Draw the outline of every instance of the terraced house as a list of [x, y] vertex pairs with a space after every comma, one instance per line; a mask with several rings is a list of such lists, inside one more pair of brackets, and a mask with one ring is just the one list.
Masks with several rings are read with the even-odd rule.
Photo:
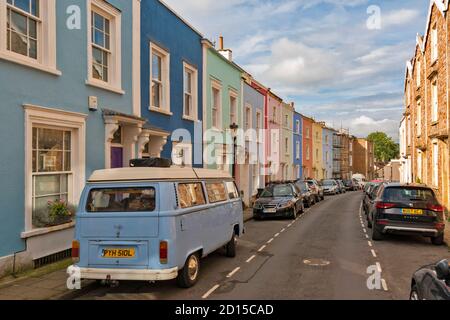
[[303, 151], [302, 168], [303, 166], [303, 178], [307, 179], [308, 178], [312, 178], [314, 173], [313, 170], [313, 127], [314, 119], [302, 115], [302, 123], [303, 135], [302, 139]]
[[96, 169], [127, 165], [129, 160], [137, 155], [137, 141], [145, 121], [140, 116], [140, 84], [139, 35], [132, 31], [139, 27], [140, 15], [140, 0], [81, 1], [57, 0], [1, 0], [0, 6], [0, 95], [2, 103], [0, 118], [4, 120], [0, 129], [1, 140], [0, 146], [4, 152], [0, 156], [0, 180], [4, 182], [0, 195], [0, 274], [43, 263], [57, 254], [61, 256], [68, 255], [73, 237], [73, 223], [70, 216], [50, 216], [50, 210], [55, 203], [61, 201], [76, 206], [86, 178]]
[[294, 161], [293, 156], [293, 124], [294, 104], [292, 103], [288, 104], [283, 102], [282, 105], [282, 124], [280, 152], [281, 165], [280, 169], [282, 174], [282, 180], [291, 180], [294, 178], [292, 174], [292, 169]]
[[294, 110], [293, 117], [293, 151], [294, 149], [293, 156], [293, 179], [301, 179], [303, 175], [302, 172], [302, 134], [303, 134], [302, 127], [302, 115]]
[[436, 0], [430, 2], [428, 17], [426, 24], [424, 36], [417, 35], [414, 57], [407, 63], [405, 75], [405, 111], [400, 130], [401, 137], [403, 162], [409, 162], [411, 167], [403, 172], [411, 173], [408, 177], [403, 174], [402, 180], [425, 183], [435, 188], [442, 203], [449, 207], [449, 144], [448, 140], [449, 126], [449, 42], [449, 34], [450, 20], [448, 16], [448, 1]]
[[324, 178], [323, 155], [323, 144], [322, 146], [323, 141], [322, 124], [317, 122], [313, 122], [313, 151], [313, 175], [314, 179], [319, 180], [325, 179]]
[[172, 158], [174, 163], [197, 167], [203, 167], [202, 147], [203, 91], [203, 61], [202, 34], [193, 27], [162, 2], [158, 0], [146, 0], [142, 2], [141, 17], [141, 54], [142, 78], [141, 82], [142, 108], [142, 115], [148, 122], [145, 126], [139, 140], [140, 156], [147, 157], [159, 157]]
[[281, 169], [282, 156], [281, 154], [282, 148], [281, 150], [282, 118], [282, 113], [283, 111], [282, 106], [283, 100], [271, 91], [269, 91], [267, 100], [269, 125], [268, 126], [269, 133], [268, 146], [268, 153], [270, 165], [270, 173], [269, 171], [271, 181], [277, 181], [282, 180], [283, 173]]
[[325, 123], [322, 123], [322, 154], [324, 174], [324, 179], [331, 179], [333, 175], [333, 130], [326, 127]]

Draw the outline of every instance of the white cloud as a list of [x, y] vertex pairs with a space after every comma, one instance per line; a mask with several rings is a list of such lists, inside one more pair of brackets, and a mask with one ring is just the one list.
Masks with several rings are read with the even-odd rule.
[[389, 14], [384, 15], [382, 14], [381, 18], [382, 24], [382, 28], [387, 28], [392, 26], [396, 26], [406, 24], [411, 22], [419, 16], [419, 12], [418, 10], [408, 9], [399, 9], [401, 10], [397, 10], [387, 13]]
[[399, 130], [399, 121], [396, 119], [388, 119], [376, 120], [370, 117], [366, 116], [361, 116], [342, 122], [344, 123], [344, 127], [349, 128], [351, 133], [359, 137], [367, 137], [371, 133], [377, 131], [381, 131], [386, 133], [390, 136], [395, 140], [398, 140]]

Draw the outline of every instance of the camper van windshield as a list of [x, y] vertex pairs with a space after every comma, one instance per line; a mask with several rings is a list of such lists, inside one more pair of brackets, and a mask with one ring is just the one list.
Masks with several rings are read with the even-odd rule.
[[104, 189], [94, 189], [90, 190], [86, 207], [87, 212], [150, 212], [155, 210], [155, 188], [106, 188]]

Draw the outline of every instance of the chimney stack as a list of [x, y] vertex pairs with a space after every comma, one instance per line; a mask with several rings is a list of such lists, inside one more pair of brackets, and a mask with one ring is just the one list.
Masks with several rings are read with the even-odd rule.
[[219, 39], [219, 51], [225, 50], [224, 49], [224, 40], [223, 36], [220, 36]]
[[233, 59], [232, 56], [232, 50], [228, 49], [224, 49], [224, 40], [223, 36], [220, 36], [219, 39], [219, 45], [218, 52], [228, 60], [229, 60], [231, 63]]

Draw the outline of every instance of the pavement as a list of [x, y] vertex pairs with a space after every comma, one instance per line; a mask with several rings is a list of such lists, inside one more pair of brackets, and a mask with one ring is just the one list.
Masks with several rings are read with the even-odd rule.
[[[227, 300], [254, 299], [260, 300], [299, 299], [313, 300], [318, 299], [378, 300], [409, 299], [411, 275], [421, 266], [450, 256], [447, 246], [433, 246], [428, 239], [417, 237], [388, 236], [385, 240], [377, 242], [370, 241], [370, 230], [365, 227], [364, 218], [360, 213], [361, 193], [354, 192], [327, 198], [314, 206], [296, 220], [281, 219], [258, 221], [251, 220], [251, 210], [245, 210], [246, 234], [238, 240], [237, 255], [234, 259], [225, 257], [223, 250], [219, 250], [202, 260], [201, 277], [197, 285], [189, 289], [179, 289], [174, 281], [152, 283], [123, 281], [116, 287], [106, 287], [91, 281], [82, 283], [82, 290], [69, 291], [66, 287], [67, 276], [64, 269], [46, 274], [30, 276], [5, 284], [0, 282], [0, 299], [69, 299], [92, 300], [128, 299], [135, 300], [183, 300], [214, 299]], [[370, 267], [381, 271], [379, 287], [369, 289], [367, 285]]]

